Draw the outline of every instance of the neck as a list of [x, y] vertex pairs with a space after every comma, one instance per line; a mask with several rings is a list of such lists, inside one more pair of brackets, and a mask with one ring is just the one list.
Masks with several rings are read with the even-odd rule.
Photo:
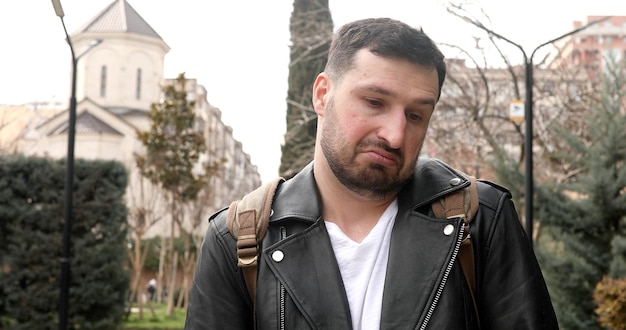
[[395, 198], [395, 195], [384, 199], [375, 199], [365, 197], [349, 189], [339, 182], [329, 167], [327, 163], [323, 161], [315, 160], [313, 169], [315, 178], [322, 202], [322, 216], [324, 220], [335, 223], [348, 237], [357, 242], [361, 242], [377, 223], [380, 217]]

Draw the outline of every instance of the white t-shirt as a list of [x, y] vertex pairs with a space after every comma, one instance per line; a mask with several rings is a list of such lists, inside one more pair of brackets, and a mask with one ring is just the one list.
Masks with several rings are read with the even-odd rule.
[[344, 234], [338, 226], [331, 222], [325, 222], [342, 277], [348, 300], [352, 319], [353, 329], [357, 330], [374, 329], [379, 329], [380, 323], [384, 285], [389, 252], [391, 233], [398, 210], [397, 200], [394, 200], [388, 207], [382, 215], [375, 226], [361, 243], [357, 243]]

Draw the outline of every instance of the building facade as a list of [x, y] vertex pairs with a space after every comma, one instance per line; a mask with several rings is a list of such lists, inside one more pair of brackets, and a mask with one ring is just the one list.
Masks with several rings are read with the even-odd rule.
[[599, 21], [592, 25], [564, 40], [557, 45], [560, 52], [550, 66], [551, 68], [568, 67], [574, 67], [583, 68], [589, 73], [591, 80], [597, 80], [601, 78], [602, 69], [607, 65], [607, 61], [611, 58], [617, 61], [623, 60], [626, 56], [626, 16], [587, 16], [586, 20], [573, 22], [573, 29], [582, 27], [592, 22]]
[[[115, 160], [122, 162], [130, 171], [128, 196], [131, 215], [134, 207], [139, 207], [135, 196], [141, 181], [133, 155], [145, 153], [144, 147], [137, 138], [137, 131], [147, 131], [151, 127], [147, 115], [151, 105], [163, 98], [161, 87], [174, 81], [164, 77], [164, 58], [170, 49], [166, 43], [126, 0], [115, 0], [70, 36], [78, 60], [76, 94], [77, 104], [75, 158]], [[195, 101], [196, 128], [204, 133], [207, 149], [200, 159], [207, 162], [219, 160], [221, 165], [217, 174], [213, 177], [207, 190], [210, 194], [204, 201], [201, 223], [206, 223], [206, 216], [260, 185], [261, 181], [257, 168], [251, 163], [249, 155], [243, 151], [241, 143], [234, 139], [232, 128], [222, 122], [221, 111], [207, 101], [205, 88], [194, 79], [188, 79], [186, 86], [189, 99]], [[67, 109], [27, 129], [19, 149], [26, 155], [62, 158], [67, 154], [68, 129], [69, 123]], [[171, 226], [166, 221], [150, 229], [151, 234], [158, 234]]]

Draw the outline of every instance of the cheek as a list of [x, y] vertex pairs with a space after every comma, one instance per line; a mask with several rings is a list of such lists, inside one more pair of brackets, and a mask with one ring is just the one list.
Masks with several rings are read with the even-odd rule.
[[414, 160], [418, 157], [426, 136], [426, 129], [422, 129], [407, 135], [407, 138], [405, 146], [405, 156], [408, 162]]
[[340, 123], [337, 128], [338, 128], [338, 134], [351, 141], [357, 141], [363, 139], [371, 130], [371, 123], [367, 119], [357, 115], [353, 114], [339, 119]]

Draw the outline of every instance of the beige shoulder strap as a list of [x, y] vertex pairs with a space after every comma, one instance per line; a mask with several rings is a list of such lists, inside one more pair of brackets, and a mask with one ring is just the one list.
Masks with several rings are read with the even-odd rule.
[[232, 202], [228, 210], [227, 223], [228, 228], [231, 233], [237, 240], [237, 245], [238, 265], [242, 270], [247, 287], [253, 302], [255, 298], [258, 250], [258, 244], [264, 236], [268, 227], [273, 197], [277, 187], [285, 179], [278, 177], [261, 186], [255, 190], [244, 196], [241, 200]]
[[476, 182], [476, 178], [468, 175], [467, 177], [470, 181], [470, 185], [463, 189], [447, 195], [432, 204], [432, 210], [437, 218], [452, 218], [463, 217], [468, 225], [473, 219], [477, 212], [479, 203], [478, 200], [478, 195]]
[[470, 185], [463, 189], [447, 195], [442, 198], [438, 201], [433, 202], [432, 207], [433, 212], [437, 218], [463, 218], [466, 235], [461, 245], [459, 253], [459, 259], [468, 285], [470, 289], [477, 318], [478, 314], [476, 299], [476, 287], [475, 270], [474, 255], [471, 236], [470, 224], [477, 212], [479, 203], [478, 198], [478, 191], [475, 177], [471, 176], [467, 176], [470, 181]]

